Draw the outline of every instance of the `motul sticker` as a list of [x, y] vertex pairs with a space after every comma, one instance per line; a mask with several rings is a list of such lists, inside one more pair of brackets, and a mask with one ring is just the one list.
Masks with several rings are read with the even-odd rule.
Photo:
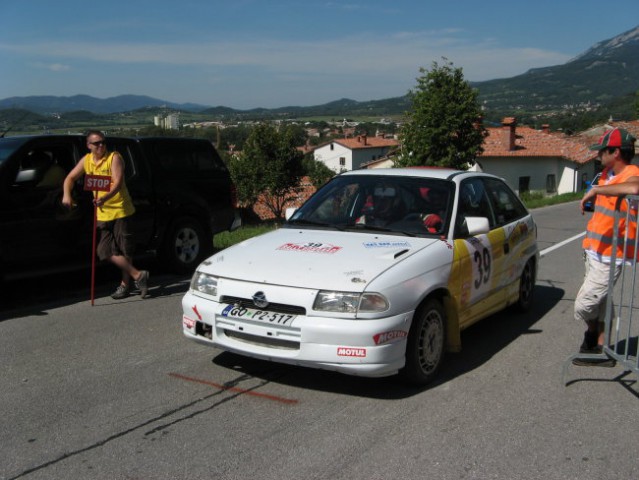
[[385, 332], [374, 335], [373, 338], [375, 344], [378, 345], [393, 341], [394, 340], [404, 338], [407, 336], [407, 332], [400, 330], [392, 330], [394, 331]]
[[365, 348], [342, 347], [337, 347], [337, 356], [358, 357], [366, 357], [367, 353]]
[[333, 254], [337, 252], [342, 249], [342, 247], [333, 245], [332, 244], [312, 242], [306, 243], [287, 243], [277, 248], [277, 250], [294, 251], [314, 253]]

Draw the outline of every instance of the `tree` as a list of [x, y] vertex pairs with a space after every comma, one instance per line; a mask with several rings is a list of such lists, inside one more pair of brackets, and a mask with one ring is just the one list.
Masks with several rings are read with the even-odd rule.
[[261, 195], [266, 205], [276, 218], [281, 218], [285, 204], [294, 197], [294, 189], [298, 187], [302, 172], [302, 153], [296, 149], [294, 138], [290, 131], [284, 127], [280, 132], [273, 125], [261, 124], [253, 129], [248, 138], [240, 155], [231, 159], [229, 166], [236, 187], [239, 200], [245, 204], [254, 204]]
[[440, 66], [434, 61], [430, 71], [420, 67], [421, 76], [417, 78], [417, 86], [408, 93], [413, 109], [405, 114], [408, 118], [400, 133], [401, 151], [395, 166], [439, 166], [466, 169], [475, 162], [475, 158], [483, 151], [482, 145], [487, 132], [481, 123], [481, 111], [478, 101], [478, 91], [474, 90], [464, 79], [461, 68], [455, 68], [452, 63], [445, 59], [446, 64]]
[[325, 184], [329, 180], [337, 174], [323, 163], [315, 160], [311, 153], [302, 159], [302, 163], [305, 173], [309, 178], [314, 187], [318, 188]]

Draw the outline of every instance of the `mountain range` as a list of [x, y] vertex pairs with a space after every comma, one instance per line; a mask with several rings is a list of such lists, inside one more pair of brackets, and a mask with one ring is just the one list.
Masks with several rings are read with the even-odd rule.
[[[572, 108], [588, 106], [593, 107], [610, 103], [621, 97], [635, 94], [639, 89], [639, 26], [613, 38], [598, 43], [566, 64], [533, 69], [515, 77], [470, 83], [479, 90], [479, 100], [487, 111], [514, 112], [518, 110], [546, 112], [567, 110]], [[214, 107], [189, 103], [180, 104], [141, 95], [123, 95], [104, 99], [100, 99], [86, 95], [76, 95], [71, 97], [45, 96], [11, 97], [0, 100], [0, 109], [22, 109], [41, 114], [87, 111], [96, 114], [105, 114], [138, 110], [162, 108], [222, 116], [245, 115], [258, 116], [281, 115], [298, 116], [337, 115], [342, 116], [363, 114], [387, 115], [400, 114], [411, 108], [407, 95], [387, 99], [362, 102], [348, 99], [342, 99], [322, 105], [304, 107], [292, 106], [270, 109], [237, 110], [222, 106]]]

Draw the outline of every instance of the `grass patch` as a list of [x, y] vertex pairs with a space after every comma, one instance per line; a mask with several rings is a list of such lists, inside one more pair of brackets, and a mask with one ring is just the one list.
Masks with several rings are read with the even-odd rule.
[[269, 232], [278, 228], [277, 224], [271, 222], [256, 225], [244, 225], [235, 231], [229, 232], [222, 232], [215, 235], [214, 240], [214, 245], [216, 249], [223, 249], [250, 238]]
[[584, 194], [583, 192], [569, 193], [551, 196], [544, 196], [542, 192], [526, 192], [521, 195], [520, 198], [528, 209], [532, 209], [540, 207], [581, 200]]

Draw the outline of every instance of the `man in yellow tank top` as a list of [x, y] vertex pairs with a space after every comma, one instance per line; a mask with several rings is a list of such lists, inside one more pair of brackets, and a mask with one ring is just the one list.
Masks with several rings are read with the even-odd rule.
[[[590, 149], [598, 151], [598, 157], [603, 167], [601, 178], [598, 185], [585, 194], [581, 202], [582, 214], [586, 202], [594, 197], [595, 203], [594, 213], [587, 226], [586, 237], [583, 243], [585, 254], [585, 279], [575, 299], [574, 311], [575, 318], [586, 323], [587, 327], [579, 353], [601, 353], [604, 340], [604, 316], [606, 299], [609, 287], [609, 278], [613, 251], [612, 246], [615, 215], [616, 195], [639, 195], [639, 167], [630, 163], [635, 155], [635, 138], [623, 129], [616, 128], [606, 132]], [[572, 363], [584, 366], [614, 366], [615, 362], [611, 359], [577, 359]], [[619, 264], [626, 258], [639, 257], [639, 252], [634, 252], [634, 248], [623, 252], [623, 242], [619, 242], [615, 254], [615, 263]], [[619, 237], [634, 238], [636, 231], [636, 223], [626, 226], [623, 219], [619, 224]], [[616, 268], [614, 278], [616, 282], [621, 270]], [[624, 202], [622, 210], [627, 210]]]
[[129, 225], [129, 221], [135, 210], [125, 182], [123, 159], [118, 152], [109, 152], [106, 147], [105, 136], [101, 131], [90, 131], [87, 135], [87, 147], [89, 151], [68, 174], [64, 182], [62, 204], [69, 208], [73, 205], [72, 191], [75, 182], [85, 174], [111, 176], [110, 190], [97, 192], [93, 202], [97, 209], [98, 228], [100, 232], [100, 239], [97, 248], [97, 253], [100, 260], [109, 260], [122, 271], [122, 279], [120, 284], [111, 296], [115, 299], [127, 298], [132, 290], [131, 284], [132, 280], [140, 291], [142, 298], [147, 296], [149, 271], [136, 269], [132, 262], [134, 242]]

